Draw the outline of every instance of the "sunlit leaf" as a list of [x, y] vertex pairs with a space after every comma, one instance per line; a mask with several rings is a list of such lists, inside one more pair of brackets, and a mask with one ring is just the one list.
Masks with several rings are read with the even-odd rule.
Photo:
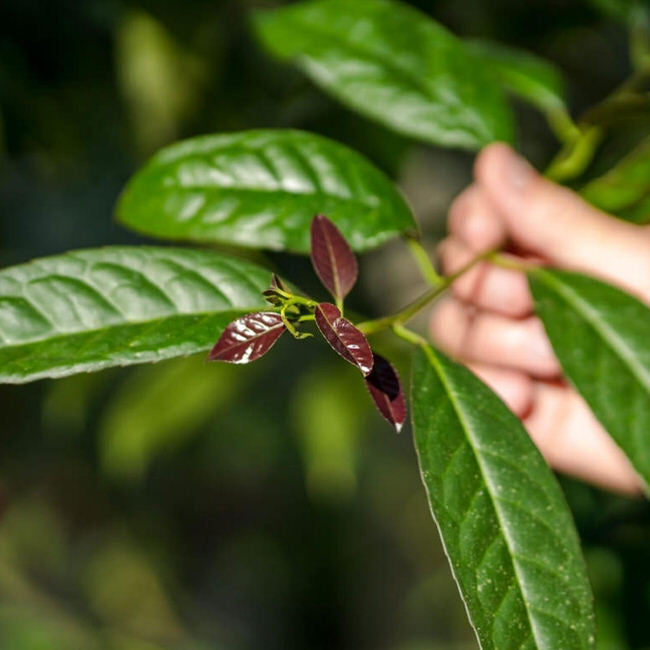
[[388, 178], [359, 154], [336, 142], [313, 134], [292, 130], [258, 130], [229, 134], [198, 137], [178, 143], [162, 150], [129, 182], [117, 206], [117, 216], [127, 227], [155, 237], [230, 244], [251, 247], [309, 253], [311, 220], [316, 213], [325, 213], [341, 231], [354, 250], [364, 250], [377, 246], [400, 233], [415, 231], [416, 225], [405, 201]]
[[422, 476], [427, 491], [432, 513], [437, 522], [447, 554], [473, 626], [483, 649], [527, 648], [541, 650], [567, 650], [596, 648], [592, 598], [578, 539], [569, 510], [556, 480], [519, 421], [495, 395], [467, 369], [427, 346], [416, 352], [412, 381], [412, 409], [414, 432]]
[[264, 307], [262, 292], [270, 281], [271, 273], [246, 261], [207, 251], [139, 246], [135, 247], [112, 247], [75, 251], [4, 269], [0, 273], [0, 381], [18, 383], [45, 377], [57, 377], [114, 366], [156, 361], [209, 349], [228, 323], [239, 314]]
[[565, 85], [562, 76], [552, 63], [528, 52], [493, 42], [477, 40], [475, 41], [466, 41], [466, 46], [476, 57], [477, 65], [485, 66], [505, 88], [543, 110], [552, 110], [565, 105]]
[[588, 201], [600, 209], [630, 221], [641, 224], [650, 222], [650, 138], [646, 138], [629, 154], [603, 175], [591, 181], [583, 187], [580, 193]]
[[356, 257], [340, 232], [324, 215], [316, 215], [312, 221], [310, 230], [311, 234], [311, 260], [316, 273], [323, 284], [327, 288], [337, 301], [342, 301], [352, 288], [357, 280], [358, 268]]
[[365, 379], [368, 390], [377, 408], [384, 418], [395, 427], [399, 433], [406, 419], [406, 408], [404, 396], [398, 373], [389, 361], [373, 351], [373, 367], [371, 372]]
[[328, 303], [320, 303], [315, 311], [315, 322], [326, 340], [338, 354], [352, 364], [358, 367], [366, 377], [371, 371], [373, 364], [373, 354], [364, 335], [349, 321], [341, 316], [341, 312], [335, 305]]
[[542, 320], [554, 350], [566, 375], [586, 401], [595, 415], [626, 454], [648, 486], [650, 482], [650, 309], [632, 296], [599, 280], [576, 273], [551, 269], [539, 269], [529, 272], [529, 282], [535, 301], [536, 310]]
[[310, 0], [274, 10], [256, 13], [254, 22], [262, 42], [276, 56], [295, 63], [317, 84], [353, 109], [399, 132], [418, 139], [446, 146], [476, 149], [494, 140], [512, 140], [512, 117], [502, 92], [482, 66], [466, 51], [462, 42], [440, 25], [408, 5], [391, 0]]
[[284, 323], [279, 313], [273, 312], [257, 312], [243, 316], [228, 324], [207, 358], [211, 361], [222, 361], [237, 364], [249, 363], [257, 360], [266, 354], [286, 330]]

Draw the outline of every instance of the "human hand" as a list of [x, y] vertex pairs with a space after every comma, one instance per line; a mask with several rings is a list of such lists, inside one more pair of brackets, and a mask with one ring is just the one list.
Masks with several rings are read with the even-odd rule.
[[[463, 361], [500, 396], [523, 423], [550, 466], [617, 492], [640, 493], [642, 484], [628, 460], [597, 421], [576, 391], [566, 383], [540, 321], [533, 313], [532, 299], [524, 273], [482, 262], [471, 269], [452, 285], [452, 295], [437, 303], [430, 324], [432, 338], [446, 352]], [[531, 166], [504, 144], [492, 144], [478, 155], [474, 170], [475, 182], [458, 196], [449, 210], [449, 236], [441, 243], [438, 253], [445, 274], [453, 273], [485, 249], [505, 247], [553, 266], [580, 271], [609, 281], [650, 304], [650, 227], [628, 224], [591, 207], [576, 194], [541, 177]]]

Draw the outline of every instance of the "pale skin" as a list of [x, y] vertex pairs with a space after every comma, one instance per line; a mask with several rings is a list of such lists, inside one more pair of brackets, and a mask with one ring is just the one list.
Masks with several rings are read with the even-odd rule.
[[[435, 306], [430, 325], [431, 337], [443, 350], [463, 361], [504, 400], [520, 419], [551, 467], [605, 488], [627, 494], [641, 494], [641, 482], [629, 462], [588, 409], [581, 397], [566, 383], [539, 319], [534, 315], [532, 300], [523, 272], [482, 261], [453, 284], [452, 291]], [[444, 274], [452, 273], [484, 250], [509, 247], [525, 257], [556, 267], [584, 272], [619, 286], [650, 305], [650, 226], [631, 225], [606, 214], [585, 203], [578, 195], [543, 178], [507, 145], [496, 143], [485, 148], [476, 159], [473, 183], [456, 198], [449, 211], [448, 234], [437, 251]], [[517, 256], [507, 253], [506, 257], [517, 260]]]

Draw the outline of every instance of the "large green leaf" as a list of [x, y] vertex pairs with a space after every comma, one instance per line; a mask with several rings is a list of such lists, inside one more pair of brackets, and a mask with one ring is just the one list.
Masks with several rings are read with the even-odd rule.
[[355, 250], [371, 249], [399, 233], [416, 230], [416, 225], [405, 201], [388, 178], [359, 154], [329, 139], [296, 130], [256, 130], [246, 132], [194, 138], [163, 149], [131, 180], [121, 198], [117, 210], [118, 217], [126, 225], [140, 232], [164, 238], [223, 243], [304, 253], [309, 253], [309, 227], [314, 214], [323, 213], [338, 226]]
[[477, 65], [485, 66], [505, 88], [543, 110], [552, 110], [565, 107], [565, 85], [562, 76], [555, 66], [549, 62], [528, 52], [497, 43], [481, 40], [465, 41], [467, 49], [477, 58]]
[[537, 269], [529, 273], [529, 282], [535, 301], [536, 309], [543, 322], [552, 345], [566, 375], [585, 399], [593, 412], [617, 443], [628, 456], [638, 472], [650, 485], [650, 309], [627, 293], [595, 279], [576, 273], [551, 269]]
[[418, 350], [414, 362], [412, 382], [412, 418], [421, 471], [431, 508], [470, 618], [482, 648], [492, 650], [570, 650], [596, 647], [591, 591], [572, 518], [556, 480], [522, 426], [497, 396], [468, 370], [428, 346]]
[[501, 89], [465, 49], [462, 42], [440, 25], [414, 9], [393, 0], [312, 0], [287, 7], [255, 14], [255, 26], [265, 46], [278, 57], [295, 62], [314, 82], [352, 108], [403, 134], [429, 142], [448, 146], [476, 149], [494, 140], [511, 140], [513, 127], [511, 114]]
[[591, 181], [582, 188], [581, 195], [588, 201], [597, 207], [603, 210], [635, 223], [650, 223], [650, 138], [646, 138], [629, 154], [605, 174]]
[[260, 292], [268, 287], [271, 273], [248, 262], [207, 251], [148, 247], [109, 247], [76, 251], [0, 270], [0, 381], [18, 383], [45, 377], [56, 377], [113, 366], [155, 361], [208, 349], [219, 337], [223, 329], [235, 315], [265, 306]]

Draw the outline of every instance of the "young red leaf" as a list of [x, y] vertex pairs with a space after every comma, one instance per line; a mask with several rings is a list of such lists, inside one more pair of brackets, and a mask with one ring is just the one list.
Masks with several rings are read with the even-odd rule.
[[322, 215], [316, 215], [311, 222], [311, 260], [316, 273], [323, 284], [330, 292], [338, 302], [342, 301], [355, 284], [358, 273], [357, 259], [341, 233], [331, 221]]
[[270, 287], [271, 290], [278, 289], [285, 292], [289, 292], [287, 288], [277, 274], [273, 273], [272, 276]]
[[322, 303], [317, 306], [314, 313], [316, 323], [323, 336], [337, 353], [352, 364], [358, 367], [366, 377], [371, 371], [373, 366], [373, 359], [372, 352], [364, 335], [349, 321], [341, 316], [340, 310], [334, 305], [330, 303]]
[[406, 409], [404, 396], [397, 371], [385, 358], [373, 352], [374, 362], [372, 371], [365, 379], [366, 386], [379, 412], [393, 425], [399, 433], [406, 419]]
[[245, 315], [230, 323], [224, 331], [209, 355], [208, 360], [214, 360], [237, 364], [245, 364], [256, 360], [266, 354], [284, 332], [285, 326], [279, 314], [272, 312], [258, 312]]

